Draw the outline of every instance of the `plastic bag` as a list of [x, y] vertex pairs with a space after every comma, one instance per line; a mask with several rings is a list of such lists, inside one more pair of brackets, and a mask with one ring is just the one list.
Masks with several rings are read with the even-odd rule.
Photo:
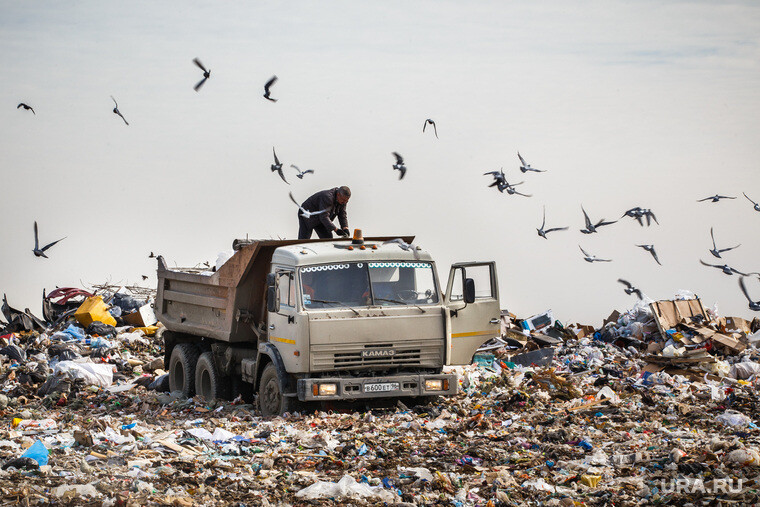
[[34, 444], [22, 454], [21, 458], [30, 458], [35, 460], [40, 466], [44, 466], [48, 464], [48, 459], [49, 453], [46, 447], [40, 440], [36, 440]]
[[390, 502], [395, 502], [397, 498], [393, 493], [381, 487], [373, 487], [363, 483], [357, 483], [353, 477], [345, 475], [338, 483], [319, 481], [297, 492], [295, 496], [299, 498], [308, 499], [333, 498], [338, 499], [348, 498], [359, 499], [372, 499], [373, 501]]
[[749, 425], [751, 421], [749, 417], [736, 411], [731, 410], [727, 410], [716, 418], [716, 422], [731, 426], [745, 427]]
[[85, 380], [85, 383], [102, 387], [109, 387], [113, 382], [113, 366], [109, 364], [100, 364], [70, 361], [61, 361], [54, 366], [54, 375], [65, 375], [71, 378], [80, 378]]

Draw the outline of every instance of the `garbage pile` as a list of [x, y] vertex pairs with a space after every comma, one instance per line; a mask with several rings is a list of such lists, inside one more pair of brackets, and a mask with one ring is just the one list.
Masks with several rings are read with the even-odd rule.
[[758, 320], [748, 322], [703, 309], [697, 298], [639, 304], [623, 314], [611, 315], [601, 327], [556, 322], [550, 312], [522, 320], [504, 311], [501, 337], [484, 345], [469, 366], [455, 368], [461, 381], [458, 396], [429, 400], [394, 400], [391, 405], [340, 407], [321, 406], [276, 418], [262, 418], [249, 398], [212, 403], [166, 391], [160, 323], [151, 323], [149, 300], [111, 293], [80, 294], [77, 308], [58, 308], [55, 325], [2, 305], [7, 324], [0, 337], [0, 497], [5, 502], [23, 502], [28, 505], [462, 505], [606, 505], [716, 503], [748, 504], [760, 501], [760, 430], [758, 426]]

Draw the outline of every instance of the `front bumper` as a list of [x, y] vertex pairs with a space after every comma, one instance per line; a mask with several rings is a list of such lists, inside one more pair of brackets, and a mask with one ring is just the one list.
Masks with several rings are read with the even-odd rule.
[[[350, 400], [397, 397], [440, 396], [456, 395], [458, 388], [458, 374], [410, 374], [379, 377], [342, 377], [297, 379], [297, 395], [300, 401]], [[431, 380], [448, 381], [448, 389], [430, 390], [425, 390], [425, 382]], [[316, 385], [319, 392], [319, 385], [328, 385], [335, 384], [335, 394], [325, 395], [314, 394]], [[377, 390], [388, 387], [393, 388], [392, 390]]]

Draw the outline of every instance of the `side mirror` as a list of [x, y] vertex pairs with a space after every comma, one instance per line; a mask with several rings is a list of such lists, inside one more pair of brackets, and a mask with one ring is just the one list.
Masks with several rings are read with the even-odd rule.
[[278, 291], [278, 287], [275, 285], [267, 287], [267, 310], [270, 312], [275, 313], [279, 312], [280, 308], [280, 304]]
[[463, 295], [465, 303], [469, 304], [475, 302], [475, 284], [473, 278], [467, 278], [464, 280]]
[[266, 276], [266, 283], [267, 287], [272, 287], [277, 285], [277, 275], [274, 273], [268, 273]]

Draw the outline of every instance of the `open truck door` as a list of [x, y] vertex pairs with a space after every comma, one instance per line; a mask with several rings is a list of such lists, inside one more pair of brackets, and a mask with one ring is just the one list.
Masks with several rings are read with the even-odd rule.
[[453, 365], [470, 364], [474, 354], [483, 343], [500, 334], [500, 309], [495, 262], [469, 262], [453, 264], [450, 271], [445, 297], [445, 301], [448, 309], [449, 330], [448, 349], [446, 364]]

